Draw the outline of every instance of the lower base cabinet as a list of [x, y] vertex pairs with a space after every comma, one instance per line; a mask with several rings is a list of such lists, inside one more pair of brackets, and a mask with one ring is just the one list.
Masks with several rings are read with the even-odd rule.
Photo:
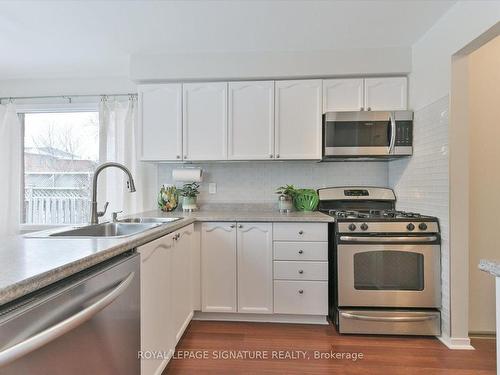
[[141, 257], [141, 375], [160, 375], [163, 371], [174, 352], [176, 345], [188, 324], [193, 312], [191, 274], [192, 276], [191, 261], [193, 225], [189, 225], [179, 230], [139, 247], [138, 251]]
[[293, 281], [289, 280], [285, 281], [279, 280], [274, 280], [274, 312], [282, 314], [318, 315], [328, 315], [328, 281]]

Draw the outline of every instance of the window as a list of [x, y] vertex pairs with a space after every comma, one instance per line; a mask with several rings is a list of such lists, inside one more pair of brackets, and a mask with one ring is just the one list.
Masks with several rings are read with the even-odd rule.
[[93, 171], [99, 161], [99, 116], [97, 111], [86, 111], [76, 112], [59, 112], [41, 113], [27, 112], [20, 115], [24, 128], [24, 200], [22, 218], [24, 224], [46, 225], [83, 223], [88, 221], [90, 208], [91, 180]]

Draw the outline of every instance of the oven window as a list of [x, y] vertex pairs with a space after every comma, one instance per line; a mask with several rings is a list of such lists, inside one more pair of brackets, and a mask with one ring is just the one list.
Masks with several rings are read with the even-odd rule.
[[325, 143], [326, 147], [387, 147], [390, 142], [390, 123], [387, 121], [376, 121], [364, 122], [355, 121], [351, 122], [329, 122], [326, 124], [325, 135]]
[[370, 251], [354, 254], [354, 286], [356, 290], [397, 290], [420, 291], [424, 290], [424, 254], [399, 251]]

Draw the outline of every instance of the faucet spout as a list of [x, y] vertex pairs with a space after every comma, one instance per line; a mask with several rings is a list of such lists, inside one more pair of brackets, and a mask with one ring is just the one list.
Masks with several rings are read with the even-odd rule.
[[92, 194], [91, 213], [90, 224], [98, 224], [99, 218], [100, 214], [97, 209], [97, 187], [98, 177], [100, 173], [105, 169], [111, 167], [115, 167], [121, 169], [127, 176], [127, 188], [131, 193], [136, 191], [135, 184], [133, 177], [130, 171], [127, 167], [122, 164], [115, 162], [107, 162], [98, 166], [95, 171], [93, 176], [92, 187]]

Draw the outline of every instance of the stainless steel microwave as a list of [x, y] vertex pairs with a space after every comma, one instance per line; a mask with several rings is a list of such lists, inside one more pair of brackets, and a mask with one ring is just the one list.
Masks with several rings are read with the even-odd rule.
[[331, 160], [341, 158], [392, 158], [413, 155], [413, 111], [354, 111], [352, 112], [328, 112], [323, 115], [323, 160]]

